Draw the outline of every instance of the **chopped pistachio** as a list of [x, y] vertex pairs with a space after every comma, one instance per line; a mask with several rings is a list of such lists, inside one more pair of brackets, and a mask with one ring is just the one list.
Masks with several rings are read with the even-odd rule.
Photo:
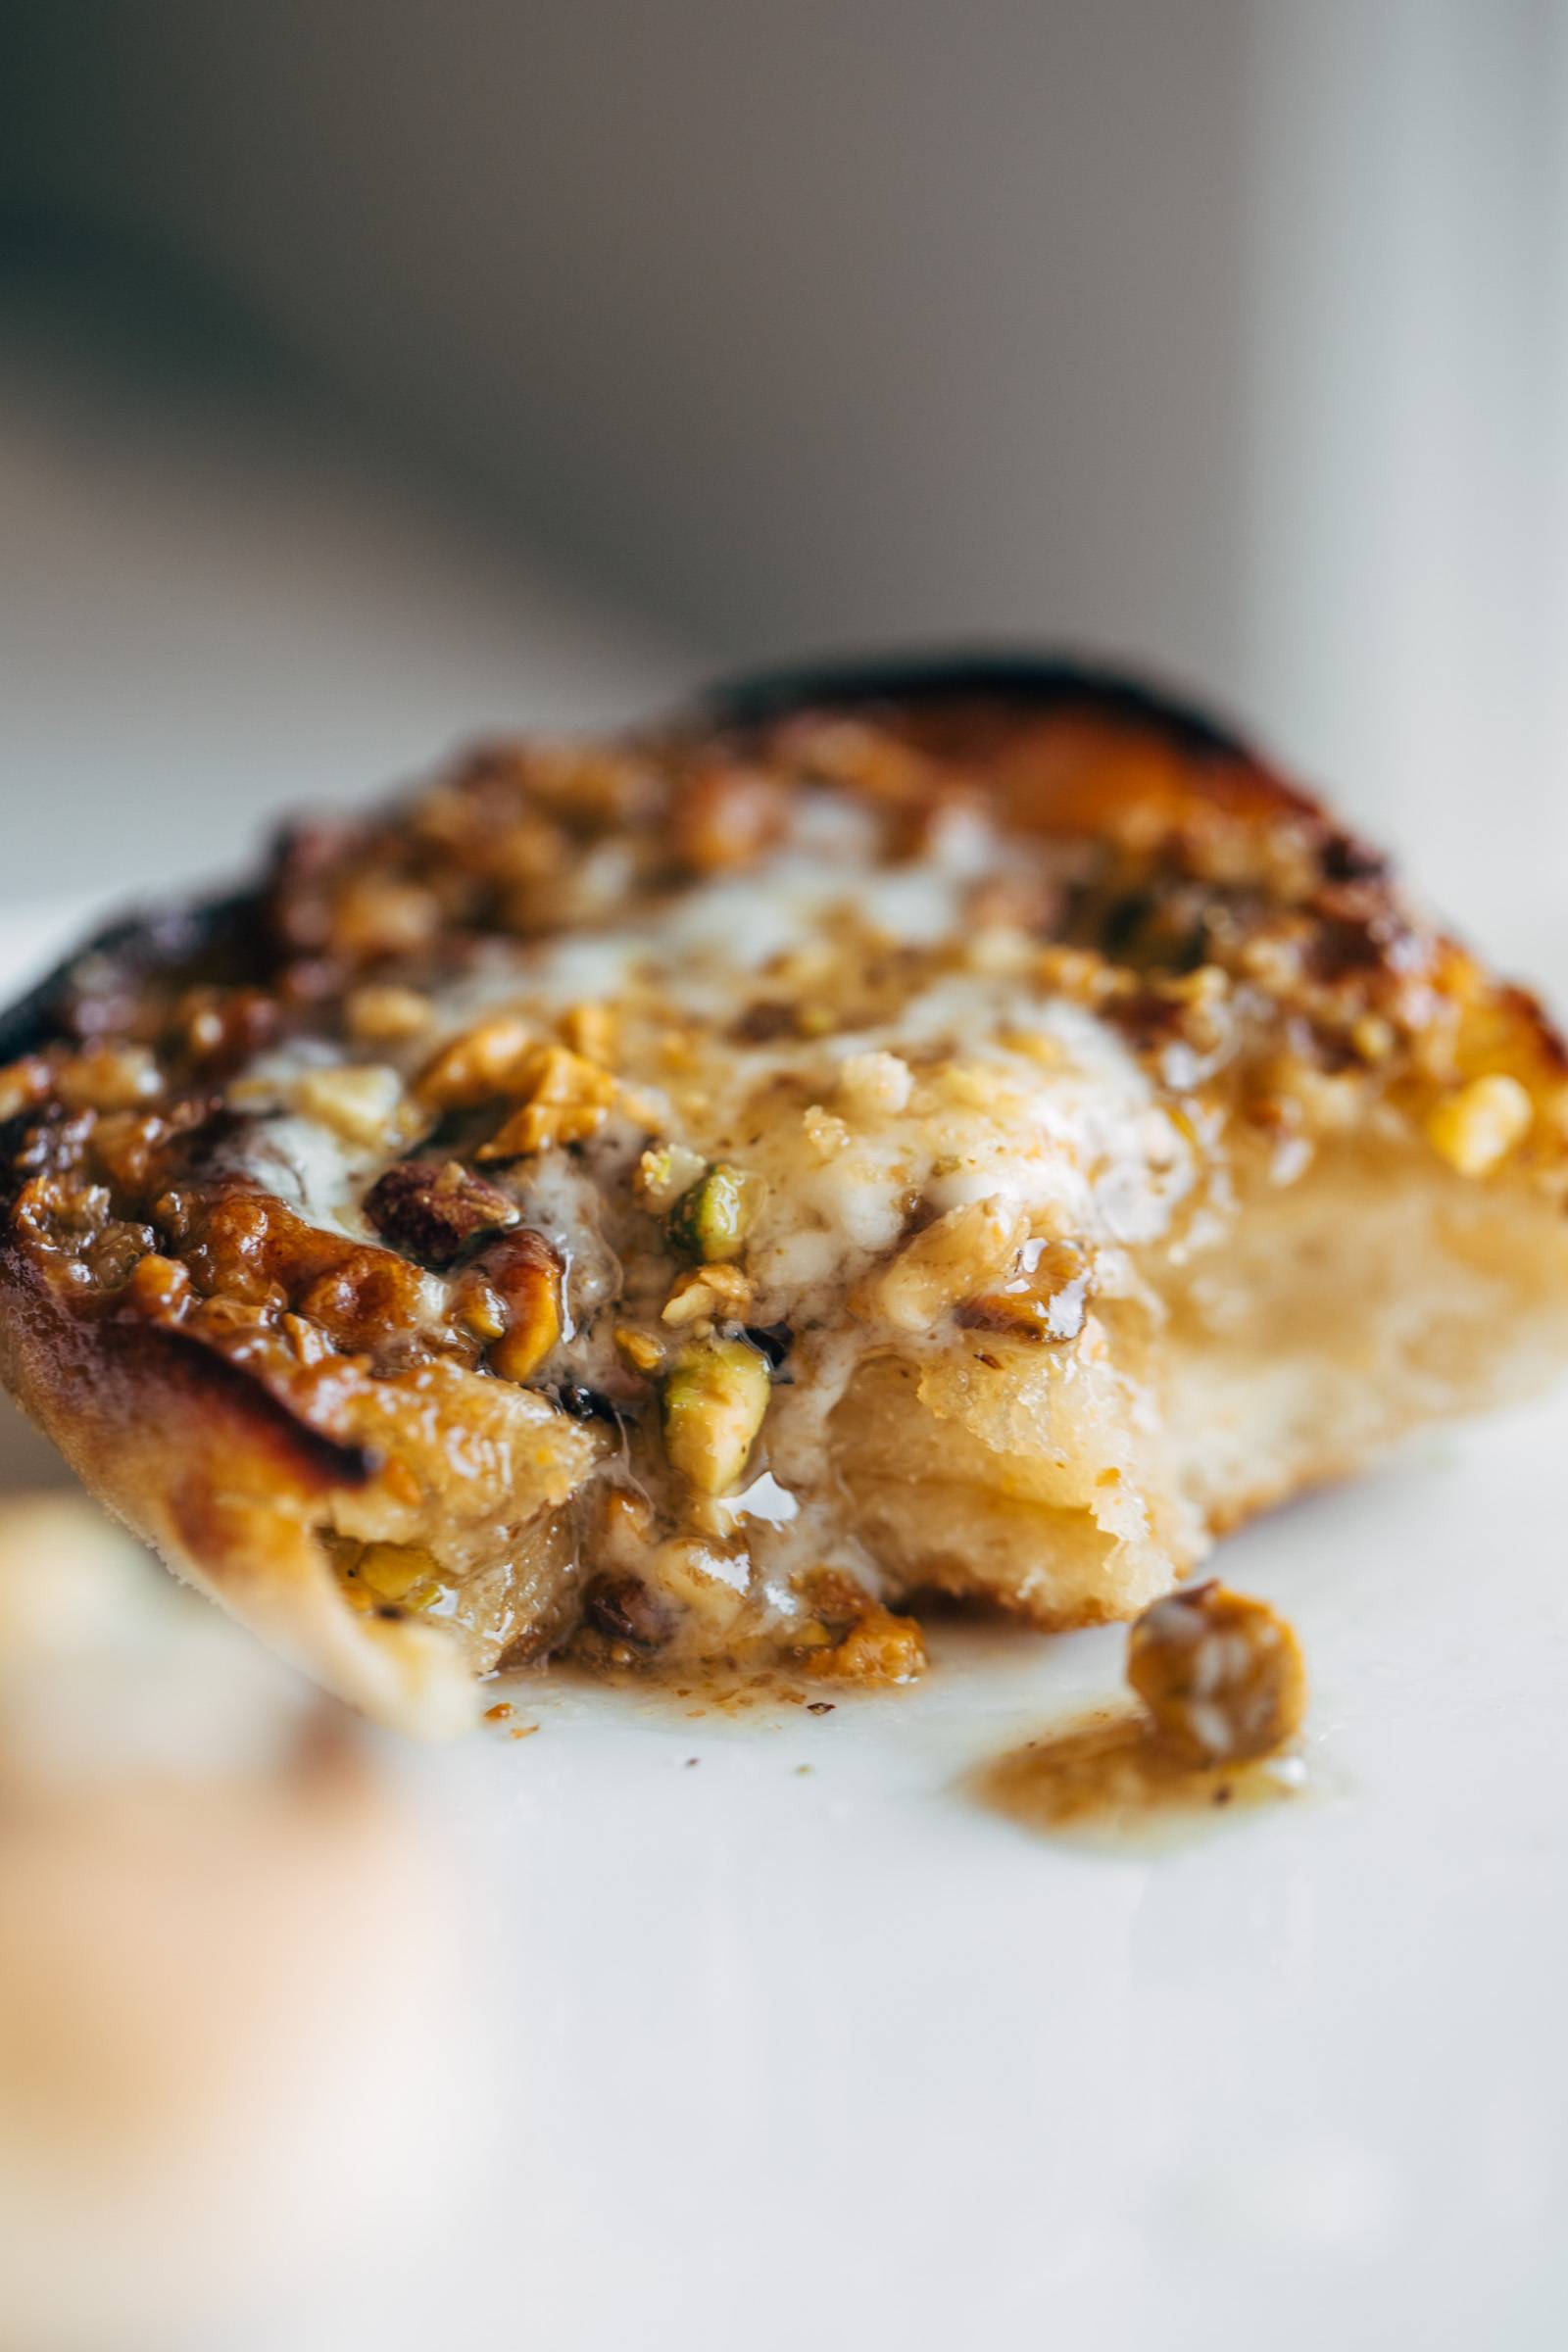
[[744, 1341], [710, 1341], [681, 1351], [665, 1378], [662, 1401], [665, 1450], [672, 1467], [702, 1493], [715, 1495], [734, 1486], [742, 1476], [768, 1405], [770, 1379], [765, 1357]]
[[676, 1247], [707, 1262], [725, 1261], [738, 1255], [760, 1206], [760, 1180], [725, 1162], [715, 1162], [676, 1202], [668, 1218], [668, 1234]]

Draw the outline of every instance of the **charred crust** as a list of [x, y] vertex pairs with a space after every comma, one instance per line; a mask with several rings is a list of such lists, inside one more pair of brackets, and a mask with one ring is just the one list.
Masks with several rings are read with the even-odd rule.
[[1022, 651], [977, 651], [811, 662], [719, 680], [699, 698], [700, 714], [718, 726], [746, 733], [814, 710], [868, 715], [956, 705], [1010, 705], [1037, 714], [1081, 711], [1154, 732], [1189, 759], [1256, 763], [1256, 756], [1239, 729], [1178, 694], [1094, 662]]
[[189, 1383], [198, 1398], [218, 1390], [244, 1415], [259, 1435], [279, 1446], [296, 1472], [322, 1488], [363, 1488], [373, 1480], [384, 1465], [375, 1450], [332, 1436], [316, 1427], [269, 1382], [264, 1372], [219, 1351], [199, 1332], [178, 1328], [142, 1327], [139, 1332], [121, 1325], [100, 1326], [107, 1355], [123, 1348], [133, 1358], [141, 1342], [151, 1342], [172, 1366], [188, 1365], [194, 1377]]
[[[0, 1241], [0, 1302], [11, 1332], [0, 1353], [13, 1391], [51, 1430], [58, 1424], [60, 1401], [74, 1420], [89, 1396], [117, 1422], [166, 1420], [172, 1431], [183, 1414], [238, 1420], [248, 1437], [275, 1460], [279, 1474], [316, 1494], [368, 1485], [383, 1465], [375, 1451], [314, 1427], [256, 1368], [223, 1355], [195, 1331], [138, 1320], [103, 1318], [84, 1321], [58, 1303], [43, 1277], [13, 1241]], [[48, 1367], [47, 1384], [26, 1368], [41, 1359]]]
[[[50, 971], [0, 1017], [0, 1065], [104, 1025], [152, 979], [187, 974], [192, 981], [249, 973], [260, 965], [261, 918], [258, 894], [244, 892], [177, 901], [115, 917]], [[94, 1018], [93, 1006], [102, 1006], [105, 1020]]]

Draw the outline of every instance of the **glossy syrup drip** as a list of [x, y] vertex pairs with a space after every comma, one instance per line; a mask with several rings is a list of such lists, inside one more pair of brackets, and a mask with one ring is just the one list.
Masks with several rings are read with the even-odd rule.
[[981, 1804], [1024, 1828], [1096, 1847], [1145, 1851], [1182, 1842], [1232, 1814], [1298, 1797], [1308, 1786], [1304, 1758], [1293, 1747], [1248, 1762], [1196, 1764], [1170, 1747], [1144, 1713], [1118, 1710], [1090, 1717], [1029, 1740], [981, 1766], [969, 1783], [970, 1792]]

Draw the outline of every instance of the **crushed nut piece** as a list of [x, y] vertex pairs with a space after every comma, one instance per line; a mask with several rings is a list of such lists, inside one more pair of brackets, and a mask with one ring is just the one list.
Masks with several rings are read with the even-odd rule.
[[590, 1622], [612, 1641], [627, 1642], [634, 1648], [648, 1652], [663, 1645], [675, 1626], [673, 1613], [653, 1593], [642, 1579], [629, 1573], [598, 1576], [587, 1589], [584, 1610]]
[[296, 1081], [293, 1091], [295, 1106], [305, 1116], [327, 1126], [349, 1143], [371, 1148], [389, 1141], [399, 1124], [397, 1115], [403, 1101], [403, 1083], [399, 1073], [388, 1065], [373, 1064], [309, 1070]]
[[1069, 1241], [1025, 1244], [1018, 1272], [1003, 1289], [982, 1293], [960, 1303], [956, 1319], [964, 1326], [1027, 1340], [1059, 1343], [1075, 1341], [1084, 1330], [1093, 1271], [1082, 1248]]
[[426, 1609], [441, 1597], [444, 1588], [438, 1562], [426, 1547], [372, 1541], [363, 1546], [349, 1571], [375, 1602], [416, 1611]]
[[538, 1046], [518, 1069], [514, 1085], [526, 1100], [489, 1142], [480, 1147], [477, 1156], [483, 1160], [520, 1157], [591, 1137], [603, 1125], [615, 1095], [615, 1081], [605, 1071], [564, 1046]]
[[738, 1255], [760, 1205], [761, 1188], [756, 1178], [726, 1162], [715, 1162], [677, 1201], [668, 1219], [668, 1235], [676, 1247], [706, 1261], [724, 1261]]
[[439, 904], [429, 891], [418, 885], [373, 876], [349, 881], [340, 892], [331, 917], [331, 945], [356, 960], [411, 954], [425, 946], [440, 927], [441, 913]]
[[808, 1671], [814, 1677], [899, 1685], [915, 1681], [927, 1666], [927, 1653], [921, 1630], [912, 1618], [899, 1616], [876, 1603], [840, 1640], [827, 1648], [814, 1650], [806, 1661]]
[[825, 1160], [848, 1149], [852, 1141], [852, 1132], [844, 1120], [820, 1104], [810, 1104], [803, 1114], [803, 1129], [812, 1150]]
[[865, 1118], [896, 1114], [907, 1108], [914, 1081], [908, 1064], [891, 1053], [878, 1051], [852, 1054], [841, 1067], [836, 1094], [839, 1102], [851, 1115]]
[[714, 1341], [684, 1349], [665, 1377], [662, 1401], [665, 1450], [672, 1467], [703, 1494], [718, 1495], [736, 1484], [743, 1474], [767, 1409], [771, 1383], [765, 1356], [743, 1341]]
[[412, 1160], [390, 1167], [365, 1197], [365, 1213], [387, 1240], [433, 1268], [449, 1266], [462, 1250], [481, 1234], [516, 1225], [520, 1213], [512, 1199], [493, 1183], [454, 1161]]
[[527, 1381], [561, 1340], [563, 1328], [563, 1269], [557, 1252], [542, 1235], [526, 1229], [492, 1246], [482, 1258], [482, 1275], [500, 1300], [507, 1315], [507, 1329], [491, 1346], [488, 1362], [501, 1377], [515, 1382]]
[[1368, 1012], [1359, 1016], [1351, 1026], [1350, 1036], [1353, 1047], [1364, 1061], [1376, 1065], [1386, 1061], [1394, 1051], [1396, 1042], [1396, 1032], [1391, 1023], [1380, 1015]]
[[735, 766], [713, 765], [685, 780], [671, 813], [672, 846], [679, 861], [699, 874], [710, 874], [744, 865], [759, 857], [783, 829], [789, 804], [777, 778]]
[[393, 1044], [418, 1036], [430, 1025], [433, 1010], [428, 998], [408, 986], [389, 984], [367, 984], [350, 992], [344, 1005], [345, 1025], [350, 1036], [360, 1043]]
[[964, 1204], [948, 1212], [920, 1231], [889, 1264], [863, 1284], [855, 1303], [862, 1314], [910, 1332], [927, 1329], [960, 1301], [972, 1298], [1005, 1272], [1027, 1237], [1027, 1221], [1023, 1213], [998, 1198]]
[[9, 1120], [45, 1098], [50, 1084], [50, 1074], [47, 1062], [40, 1055], [29, 1055], [0, 1070], [0, 1121]]
[[657, 1214], [665, 1212], [701, 1177], [707, 1164], [701, 1155], [681, 1145], [670, 1143], [651, 1148], [642, 1153], [632, 1179], [634, 1193], [645, 1207]]
[[583, 1003], [569, 1008], [562, 1018], [562, 1031], [565, 1044], [574, 1052], [591, 1061], [607, 1067], [613, 1063], [616, 1039], [616, 1018], [612, 1006], [599, 1003]]
[[519, 1070], [537, 1043], [533, 1028], [517, 1014], [503, 1014], [487, 1019], [451, 1040], [436, 1053], [416, 1081], [416, 1091], [421, 1101], [436, 1109], [468, 1108], [513, 1092]]
[[664, 1348], [655, 1336], [626, 1325], [617, 1325], [612, 1335], [617, 1351], [630, 1368], [640, 1374], [647, 1375], [657, 1372], [664, 1361]]
[[1186, 1760], [1200, 1765], [1235, 1762], [1269, 1754], [1296, 1734], [1303, 1717], [1307, 1695], [1304, 1664], [1294, 1629], [1266, 1605], [1211, 1580], [1156, 1602], [1132, 1626], [1126, 1667], [1128, 1682], [1150, 1712], [1161, 1740]]
[[107, 1111], [129, 1108], [157, 1094], [162, 1083], [155, 1056], [143, 1046], [98, 1044], [61, 1063], [55, 1082], [60, 1099], [72, 1107]]
[[682, 1327], [705, 1317], [741, 1320], [752, 1304], [753, 1291], [751, 1281], [740, 1269], [730, 1264], [716, 1263], [688, 1271], [677, 1279], [662, 1310], [661, 1320], [668, 1325]]
[[1516, 1079], [1500, 1072], [1474, 1078], [1436, 1106], [1427, 1119], [1427, 1134], [1435, 1149], [1460, 1175], [1474, 1179], [1490, 1172], [1523, 1140], [1533, 1122], [1533, 1106], [1527, 1089]]
[[469, 1268], [455, 1286], [452, 1313], [456, 1327], [485, 1347], [502, 1336], [507, 1328], [507, 1313], [500, 1297], [478, 1268]]

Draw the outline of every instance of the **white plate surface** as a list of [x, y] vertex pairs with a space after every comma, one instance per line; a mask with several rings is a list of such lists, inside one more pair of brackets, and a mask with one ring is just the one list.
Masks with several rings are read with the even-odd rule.
[[[1568, 2341], [1568, 1874], [1564, 1744], [1568, 1639], [1563, 1398], [1433, 1444], [1357, 1488], [1312, 1499], [1227, 1545], [1225, 1574], [1283, 1605], [1301, 1631], [1313, 1675], [1314, 1798], [1234, 1818], [1169, 1852], [1104, 1855], [1049, 1844], [984, 1810], [963, 1787], [973, 1765], [1117, 1686], [1120, 1637], [947, 1636], [938, 1669], [914, 1694], [808, 1716], [692, 1717], [609, 1694], [513, 1692], [539, 1735], [397, 1758], [439, 1816], [467, 1883], [498, 2108], [477, 2191], [444, 2227], [440, 2262], [289, 2323], [288, 2349], [508, 2340], [567, 2352], [781, 2352], [787, 2346], [1188, 2348], [1545, 2347]], [[53, 911], [0, 925], [0, 964], [8, 987], [62, 928]], [[0, 1484], [56, 1476], [48, 1452], [10, 1416], [0, 1426]]]

